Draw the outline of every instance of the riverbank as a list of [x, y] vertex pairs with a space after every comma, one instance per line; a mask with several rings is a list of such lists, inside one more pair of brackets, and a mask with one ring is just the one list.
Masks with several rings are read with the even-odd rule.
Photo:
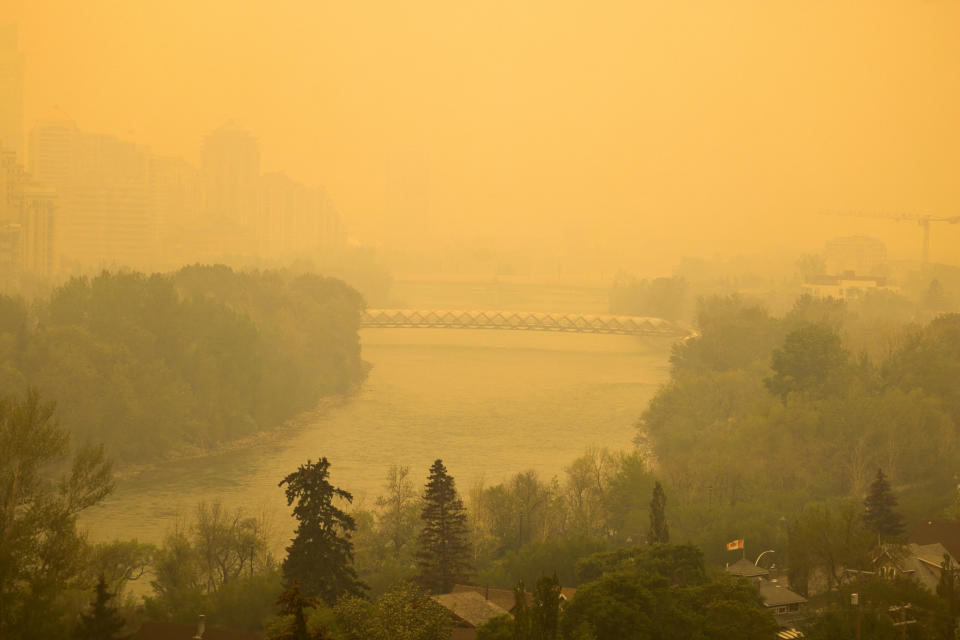
[[301, 430], [316, 422], [322, 416], [333, 409], [344, 405], [361, 390], [362, 383], [347, 393], [321, 398], [315, 408], [301, 413], [279, 424], [244, 437], [219, 442], [212, 446], [207, 447], [185, 444], [162, 455], [159, 460], [119, 465], [115, 462], [114, 478], [119, 481], [127, 480], [148, 472], [154, 471], [166, 465], [206, 459], [251, 449], [260, 446], [282, 441], [296, 435]]

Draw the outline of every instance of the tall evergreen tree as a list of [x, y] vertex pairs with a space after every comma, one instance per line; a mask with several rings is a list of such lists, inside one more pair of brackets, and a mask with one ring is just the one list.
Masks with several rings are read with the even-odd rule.
[[533, 627], [533, 633], [532, 640], [557, 640], [559, 631], [560, 607], [561, 586], [555, 572], [552, 576], [543, 576], [537, 581], [534, 591], [534, 601], [532, 609]]
[[864, 502], [865, 508], [863, 518], [866, 528], [879, 536], [900, 536], [904, 531], [904, 524], [902, 516], [894, 510], [898, 503], [882, 470], [878, 469], [876, 477]]
[[533, 634], [533, 613], [527, 598], [524, 581], [521, 579], [514, 588], [514, 606], [511, 612], [513, 616], [513, 636], [514, 640], [530, 640]]
[[658, 543], [669, 544], [669, 530], [665, 514], [666, 497], [661, 484], [658, 480], [654, 486], [652, 498], [650, 505], [650, 526], [649, 541], [651, 544]]
[[432, 466], [424, 494], [424, 504], [421, 516], [423, 528], [418, 538], [417, 562], [419, 569], [419, 578], [424, 587], [436, 593], [446, 593], [458, 582], [465, 581], [471, 573], [472, 565], [465, 507], [455, 488], [454, 480], [447, 472], [441, 460], [437, 459]]
[[89, 613], [81, 614], [79, 622], [73, 633], [74, 640], [125, 640], [132, 636], [119, 634], [126, 624], [125, 620], [119, 616], [116, 608], [110, 602], [115, 596], [107, 590], [106, 581], [101, 573], [95, 588], [95, 597], [92, 603]]
[[330, 462], [324, 457], [315, 464], [310, 460], [279, 482], [285, 489], [288, 505], [296, 504], [293, 513], [299, 523], [282, 567], [285, 579], [289, 585], [298, 580], [307, 596], [318, 596], [331, 606], [342, 594], [361, 595], [366, 587], [359, 579], [353, 565], [353, 546], [351, 535], [356, 528], [354, 518], [333, 504], [334, 498], [352, 502], [352, 495], [348, 492], [332, 486], [328, 480]]
[[511, 612], [513, 616], [513, 640], [557, 640], [559, 631], [561, 586], [555, 573], [553, 576], [543, 576], [537, 581], [532, 595], [532, 599], [528, 599], [523, 580], [519, 581], [514, 589], [514, 606]]

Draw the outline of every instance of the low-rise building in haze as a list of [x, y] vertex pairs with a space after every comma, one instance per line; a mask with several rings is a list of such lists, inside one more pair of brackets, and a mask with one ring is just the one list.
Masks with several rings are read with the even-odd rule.
[[850, 272], [860, 275], [880, 275], [886, 273], [887, 251], [885, 244], [880, 240], [865, 236], [850, 236], [835, 238], [827, 242], [823, 255], [827, 274], [838, 274]]

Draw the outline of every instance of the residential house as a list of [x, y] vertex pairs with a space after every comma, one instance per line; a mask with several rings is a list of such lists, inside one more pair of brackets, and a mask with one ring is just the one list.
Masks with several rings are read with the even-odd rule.
[[928, 545], [934, 543], [939, 543], [944, 546], [953, 558], [960, 558], [960, 522], [936, 521], [928, 521], [918, 526], [909, 538], [909, 542], [921, 545]]
[[727, 566], [725, 571], [734, 576], [744, 578], [756, 584], [765, 606], [771, 613], [781, 627], [780, 638], [798, 638], [803, 636], [793, 627], [804, 619], [807, 599], [791, 590], [777, 579], [771, 579], [769, 570], [755, 565], [744, 558]]
[[930, 591], [936, 594], [936, 588], [939, 581], [945, 556], [950, 558], [951, 563], [956, 566], [957, 561], [948, 551], [943, 544], [937, 542], [923, 545], [914, 543], [903, 545], [883, 544], [874, 553], [873, 562], [876, 573], [882, 577], [888, 577], [907, 576], [913, 578]]
[[510, 614], [507, 610], [487, 599], [483, 595], [471, 590], [462, 591], [433, 596], [435, 601], [450, 611], [456, 623], [455, 639], [460, 640], [471, 640], [475, 635], [475, 630], [491, 619]]

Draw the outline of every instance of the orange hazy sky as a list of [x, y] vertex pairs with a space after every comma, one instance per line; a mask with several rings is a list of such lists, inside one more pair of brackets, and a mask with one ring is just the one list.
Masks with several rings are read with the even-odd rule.
[[[768, 248], [820, 247], [831, 236], [866, 232], [887, 241], [893, 256], [917, 257], [921, 234], [915, 224], [818, 215], [823, 210], [960, 214], [960, 0], [656, 0], [587, 2], [498, 0], [322, 1], [168, 0], [5, 0], [2, 15], [19, 23], [25, 70], [25, 127], [56, 105], [82, 128], [115, 134], [196, 161], [203, 134], [231, 119], [260, 138], [264, 170], [282, 169], [305, 182], [325, 185], [356, 237], [366, 241], [411, 246], [426, 241], [507, 248], [533, 243], [557, 249], [579, 245], [628, 257], [643, 265], [669, 264], [684, 254], [752, 252]], [[939, 225], [934, 229], [932, 258], [960, 265], [960, 225]]]

